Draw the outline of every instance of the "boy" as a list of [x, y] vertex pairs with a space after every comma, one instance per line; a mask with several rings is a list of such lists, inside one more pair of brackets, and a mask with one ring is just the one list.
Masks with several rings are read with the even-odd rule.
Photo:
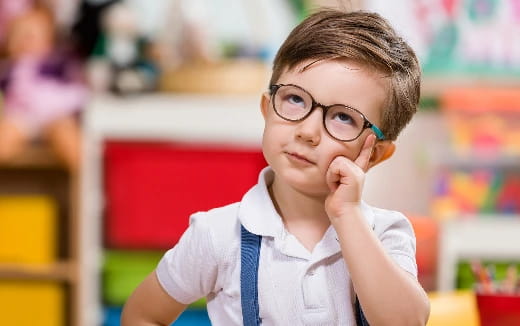
[[[192, 302], [204, 296], [208, 298], [208, 311], [213, 325], [249, 325], [246, 319], [251, 309], [240, 300], [253, 300], [253, 324], [272, 325], [353, 325], [361, 321], [359, 308], [370, 325], [425, 325], [429, 314], [429, 302], [416, 278], [415, 239], [410, 223], [401, 213], [370, 207], [361, 200], [365, 171], [393, 155], [394, 140], [416, 111], [420, 90], [420, 69], [414, 53], [379, 15], [362, 12], [348, 13], [327, 9], [311, 15], [292, 31], [275, 58], [269, 91], [261, 97], [261, 111], [265, 120], [262, 150], [269, 166], [261, 172], [258, 184], [245, 194], [241, 202], [192, 216], [190, 226], [176, 246], [165, 254], [155, 271], [143, 281], [126, 303], [122, 318], [123, 325], [169, 325]], [[244, 258], [242, 228], [246, 235], [260, 236], [259, 255]], [[240, 278], [242, 270], [258, 278], [250, 282]], [[258, 272], [241, 267], [256, 259]], [[257, 290], [244, 295], [244, 284]]]

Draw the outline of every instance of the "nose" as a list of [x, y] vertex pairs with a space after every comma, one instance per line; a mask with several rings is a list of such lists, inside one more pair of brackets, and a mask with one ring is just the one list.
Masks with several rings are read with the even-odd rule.
[[314, 146], [318, 145], [320, 141], [323, 130], [323, 123], [322, 110], [315, 108], [308, 117], [298, 123], [296, 129], [296, 135], [297, 139]]

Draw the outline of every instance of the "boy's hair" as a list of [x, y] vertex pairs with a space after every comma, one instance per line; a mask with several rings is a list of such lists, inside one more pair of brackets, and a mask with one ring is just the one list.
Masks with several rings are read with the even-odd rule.
[[[280, 48], [274, 60], [273, 69], [270, 84], [275, 84], [286, 69], [291, 70], [304, 61], [309, 60], [317, 61], [329, 59], [350, 59], [380, 71], [390, 78], [391, 87], [388, 104], [382, 114], [382, 122], [380, 128], [385, 135], [385, 139], [394, 140], [416, 112], [420, 95], [420, 83], [421, 73], [418, 61], [413, 51], [402, 38], [398, 36], [388, 22], [378, 14], [361, 11], [348, 12], [332, 9], [322, 9], [308, 17], [293, 30]], [[369, 89], [366, 94], [371, 94]]]

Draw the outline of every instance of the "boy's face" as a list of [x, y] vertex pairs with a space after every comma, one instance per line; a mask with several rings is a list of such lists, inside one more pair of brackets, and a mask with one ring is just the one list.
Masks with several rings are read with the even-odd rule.
[[[278, 116], [274, 110], [270, 95], [266, 93], [262, 98], [261, 108], [265, 121], [263, 140], [263, 150], [265, 158], [275, 172], [277, 180], [282, 182], [301, 192], [315, 196], [326, 196], [329, 190], [325, 180], [326, 173], [332, 160], [338, 156], [343, 156], [353, 161], [357, 158], [367, 137], [372, 133], [371, 129], [365, 129], [357, 139], [349, 142], [340, 141], [330, 136], [323, 124], [323, 109], [317, 106], [306, 119], [299, 121], [287, 121]], [[321, 60], [301, 70], [312, 61], [304, 62], [293, 70], [284, 72], [276, 84], [294, 84], [306, 90], [318, 102], [324, 105], [343, 104], [358, 110], [374, 125], [381, 127], [381, 118], [388, 96], [389, 80], [380, 73], [353, 61], [339, 60]], [[378, 163], [389, 146], [394, 146], [388, 141], [376, 142], [368, 168]]]

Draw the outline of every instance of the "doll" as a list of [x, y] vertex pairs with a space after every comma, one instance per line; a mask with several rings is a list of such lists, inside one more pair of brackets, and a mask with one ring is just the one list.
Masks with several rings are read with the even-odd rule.
[[32, 0], [20, 0], [14, 1], [4, 0], [0, 0], [0, 42], [2, 42], [4, 38], [6, 31], [7, 26], [9, 22], [13, 17], [26, 10], [33, 4]]
[[101, 19], [101, 25], [102, 31], [94, 49], [93, 57], [89, 65], [89, 77], [92, 88], [98, 91], [112, 91], [118, 94], [136, 93], [154, 90], [157, 78], [157, 69], [149, 58], [147, 41], [142, 37], [139, 29], [136, 15], [132, 7], [124, 3], [114, 3], [103, 12]]
[[75, 116], [85, 103], [87, 92], [81, 78], [81, 67], [63, 52], [57, 51], [55, 44], [55, 26], [51, 12], [40, 6], [35, 6], [13, 18], [7, 26], [4, 45], [4, 51], [7, 57], [0, 67], [0, 88], [3, 94], [3, 109], [0, 118], [0, 161], [8, 161], [20, 153], [28, 142], [37, 136], [42, 136], [50, 145], [57, 155], [67, 166], [72, 173], [78, 172], [80, 162], [80, 133], [78, 124]]

